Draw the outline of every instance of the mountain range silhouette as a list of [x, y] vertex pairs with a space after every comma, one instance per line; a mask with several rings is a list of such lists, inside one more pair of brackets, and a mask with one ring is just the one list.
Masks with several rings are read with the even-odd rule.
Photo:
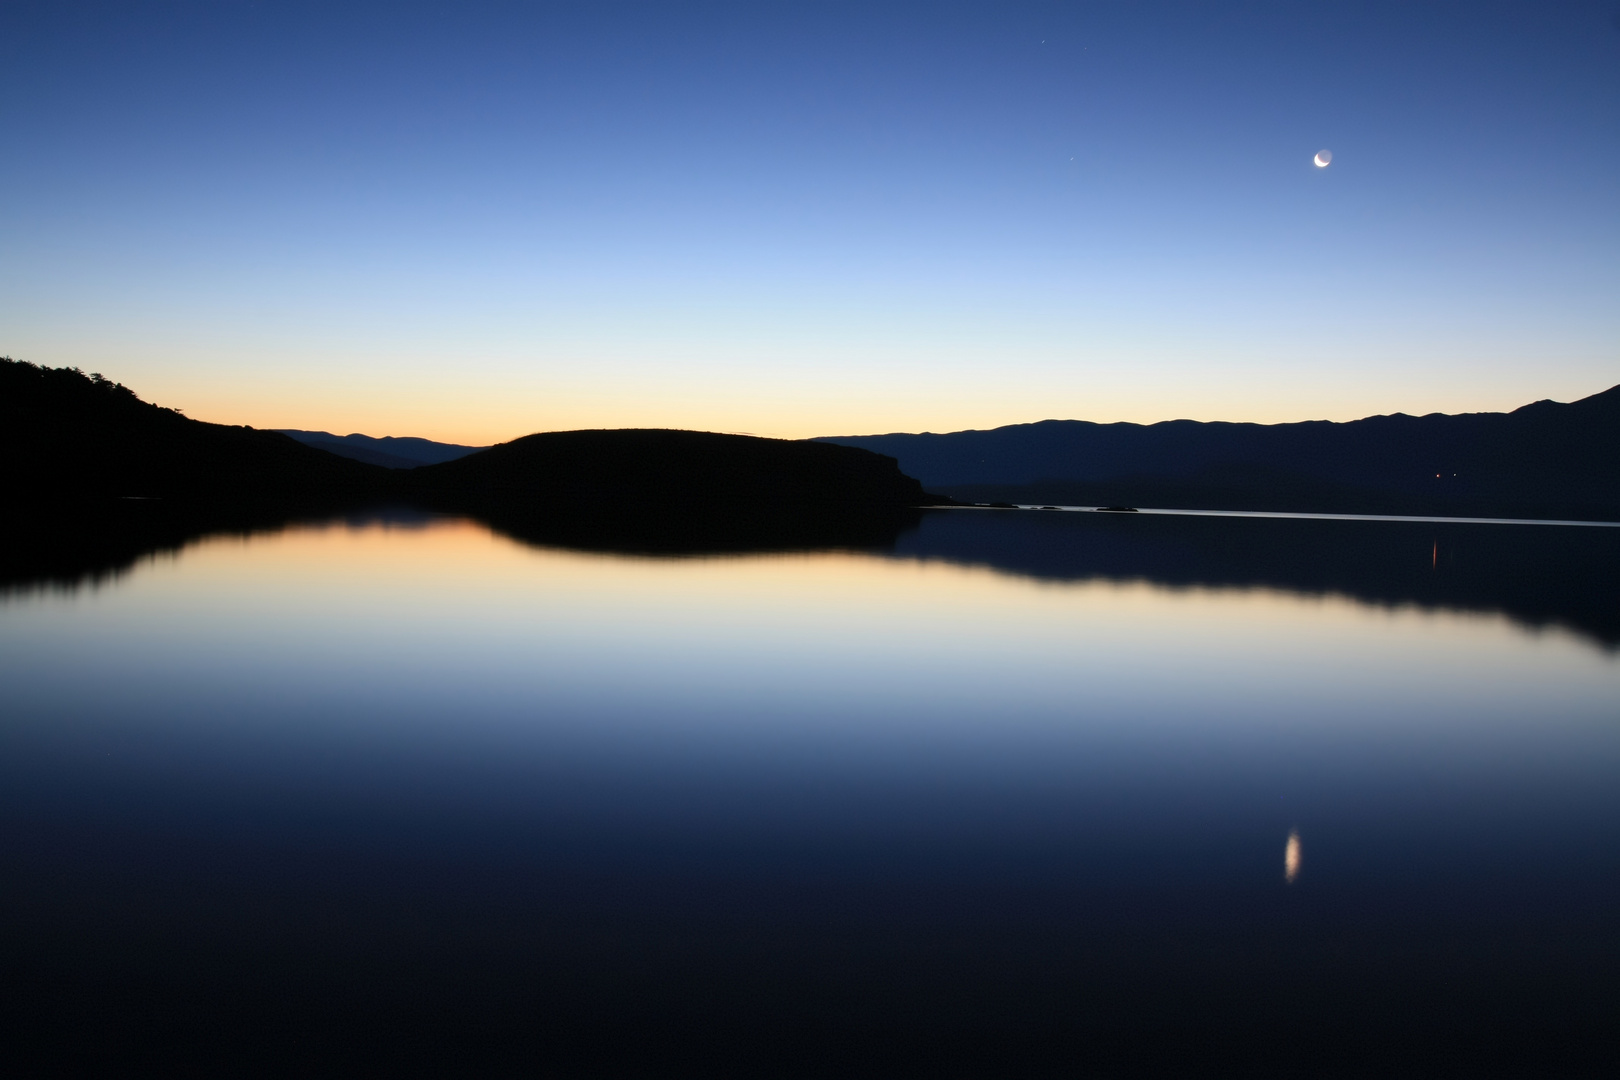
[[340, 436], [328, 432], [293, 429], [275, 429], [304, 444], [343, 457], [392, 469], [406, 469], [453, 460], [484, 450], [489, 447], [441, 443], [418, 437], [373, 437], [356, 433]]
[[1372, 416], [1358, 421], [1263, 425], [1179, 420], [1147, 425], [1054, 420], [982, 431], [837, 437], [797, 441], [686, 431], [612, 430], [540, 433], [485, 449], [416, 439], [269, 431], [205, 423], [140, 400], [132, 391], [103, 377], [4, 359], [0, 364], [0, 430], [9, 466], [3, 489], [7, 498], [32, 502], [70, 498], [157, 498], [197, 503], [312, 506], [363, 499], [413, 499], [444, 507], [541, 516], [541, 509], [622, 516], [630, 505], [667, 517], [681, 506], [750, 514], [761, 506], [855, 509], [911, 507], [951, 501], [1070, 505], [1620, 520], [1620, 386], [1569, 404], [1541, 401], [1507, 413]]
[[1270, 425], [1176, 420], [1148, 425], [1061, 420], [961, 432], [830, 437], [821, 441], [869, 449], [898, 459], [901, 469], [932, 490], [971, 502], [1345, 513], [1620, 520], [1620, 390], [1619, 386], [1572, 403], [1537, 402], [1508, 413], [1388, 415], [1341, 423], [1322, 421]]

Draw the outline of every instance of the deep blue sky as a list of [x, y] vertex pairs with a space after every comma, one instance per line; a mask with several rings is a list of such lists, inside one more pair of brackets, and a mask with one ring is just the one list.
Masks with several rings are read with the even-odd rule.
[[655, 424], [796, 435], [977, 427], [1056, 416], [1106, 420], [1347, 418], [1373, 412], [1509, 408], [1538, 397], [1579, 398], [1620, 380], [1620, 3], [896, 4], [5, 4], [0, 19], [0, 353], [103, 372], [195, 417], [231, 422], [487, 441], [545, 428]]

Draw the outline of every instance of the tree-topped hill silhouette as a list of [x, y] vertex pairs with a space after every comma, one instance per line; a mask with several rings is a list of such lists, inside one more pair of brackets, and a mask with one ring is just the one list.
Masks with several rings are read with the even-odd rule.
[[143, 400], [121, 384], [71, 368], [52, 369], [0, 357], [0, 442], [7, 464], [3, 484], [5, 497], [30, 501], [97, 498], [139, 498], [234, 504], [253, 502], [295, 503], [339, 501], [373, 496], [383, 491], [389, 471], [307, 447], [277, 432], [201, 422]]

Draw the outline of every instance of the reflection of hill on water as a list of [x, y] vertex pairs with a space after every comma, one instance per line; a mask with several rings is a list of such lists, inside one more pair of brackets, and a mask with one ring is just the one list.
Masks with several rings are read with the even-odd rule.
[[175, 552], [203, 538], [216, 535], [270, 533], [298, 523], [328, 520], [341, 511], [341, 504], [315, 504], [295, 509], [283, 506], [189, 506], [160, 500], [103, 499], [48, 503], [21, 503], [0, 508], [0, 591], [49, 585], [67, 588], [98, 583], [124, 575], [145, 557]]
[[1180, 587], [1266, 587], [1309, 595], [1338, 594], [1373, 605], [1413, 604], [1431, 608], [1502, 614], [1529, 627], [1561, 626], [1620, 649], [1620, 529], [1556, 526], [1443, 524], [1056, 513], [966, 510], [933, 512], [895, 544], [895, 556], [989, 567], [1003, 572], [1054, 581], [1135, 580]]
[[[481, 513], [447, 512], [481, 522], [497, 533], [527, 545], [603, 553], [686, 556], [817, 550], [889, 550], [901, 534], [915, 527], [924, 512], [912, 507], [795, 505], [778, 502], [720, 505], [695, 501], [650, 505], [536, 506], [507, 505]], [[367, 508], [325, 504], [290, 506], [200, 506], [156, 500], [86, 500], [57, 504], [23, 504], [0, 508], [0, 590], [52, 585], [69, 588], [113, 579], [130, 571], [145, 556], [175, 552], [208, 536], [265, 534], [296, 525], [338, 520], [422, 522], [447, 513], [397, 505]]]
[[[900, 558], [938, 560], [1052, 581], [1137, 580], [1174, 587], [1266, 587], [1308, 595], [1339, 594], [1367, 603], [1503, 614], [1525, 625], [1567, 627], [1610, 648], [1620, 648], [1620, 529], [1046, 513], [1031, 511], [922, 511], [904, 508], [858, 513], [775, 505], [725, 508], [675, 505], [599, 507], [592, 513], [549, 511], [474, 516], [497, 532], [531, 545], [608, 553], [694, 555], [805, 550], [865, 550]], [[0, 552], [0, 588], [52, 584], [69, 587], [117, 576], [148, 554], [173, 551], [207, 535], [262, 532], [335, 517], [333, 508], [205, 510], [142, 501], [113, 501], [24, 513], [13, 507], [6, 514]], [[399, 508], [360, 515], [419, 520], [422, 512]]]
[[671, 504], [662, 506], [613, 508], [598, 507], [589, 512], [542, 513], [487, 513], [470, 515], [504, 536], [535, 546], [621, 554], [691, 556], [819, 550], [889, 550], [904, 531], [917, 526], [924, 512], [913, 508], [878, 508], [863, 512], [830, 512], [825, 508], [797, 509], [780, 505], [753, 507], [713, 507]]

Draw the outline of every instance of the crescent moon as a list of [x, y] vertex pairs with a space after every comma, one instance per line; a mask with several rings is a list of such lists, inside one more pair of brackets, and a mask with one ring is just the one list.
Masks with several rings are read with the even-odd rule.
[[1332, 162], [1332, 153], [1328, 150], [1322, 150], [1317, 153], [1313, 159], [1315, 165], [1320, 168], [1325, 168]]

